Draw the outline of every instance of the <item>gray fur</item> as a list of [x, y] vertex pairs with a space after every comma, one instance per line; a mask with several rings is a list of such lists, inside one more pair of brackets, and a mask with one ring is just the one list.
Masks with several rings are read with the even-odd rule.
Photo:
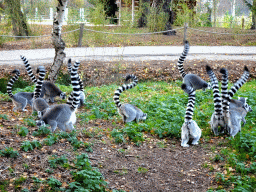
[[75, 113], [79, 103], [79, 96], [80, 86], [79, 84], [77, 70], [80, 64], [80, 62], [76, 62], [73, 67], [71, 73], [71, 82], [73, 89], [73, 100], [72, 104], [59, 104], [53, 105], [43, 111], [44, 113], [42, 117], [37, 123], [38, 126], [42, 126], [48, 123], [51, 127], [51, 131], [53, 132], [55, 131], [57, 127], [63, 131], [70, 131], [74, 130], [74, 125], [76, 121], [76, 115]]
[[206, 82], [198, 76], [194, 74], [186, 74], [183, 67], [183, 63], [185, 60], [189, 50], [189, 42], [187, 41], [185, 41], [184, 49], [178, 61], [177, 66], [180, 73], [183, 79], [183, 83], [187, 85], [188, 87], [192, 87], [195, 91], [200, 89], [204, 90], [208, 88], [210, 88], [210, 84]]
[[[45, 99], [48, 102], [54, 102], [54, 99], [57, 95], [58, 96], [62, 99], [65, 99], [66, 97], [66, 93], [62, 92], [55, 84], [49, 81], [44, 81], [43, 84], [41, 92], [40, 97]], [[21, 56], [21, 60], [22, 59], [25, 66], [27, 72], [29, 76], [34, 83], [37, 83], [37, 80], [33, 73], [33, 72], [30, 65], [28, 61], [25, 57], [26, 56]]]
[[42, 98], [39, 98], [39, 97], [41, 93], [42, 86], [45, 75], [45, 68], [43, 66], [39, 66], [37, 70], [38, 74], [39, 72], [39, 77], [37, 81], [35, 90], [34, 95], [33, 103], [32, 107], [33, 111], [37, 111], [39, 119], [40, 118], [41, 118], [45, 109], [49, 107], [48, 103]]
[[229, 108], [230, 114], [231, 124], [229, 132], [230, 136], [234, 137], [237, 133], [241, 131], [241, 123], [242, 121], [243, 123], [242, 127], [243, 126], [244, 126], [246, 122], [245, 118], [247, 114], [247, 113], [252, 111], [252, 109], [246, 102], [246, 100], [247, 98], [244, 98], [242, 97], [237, 100], [231, 100]]
[[40, 94], [41, 99], [42, 97], [48, 102], [52, 102], [52, 103], [54, 102], [54, 98], [58, 96], [62, 99], [65, 99], [66, 97], [66, 93], [61, 91], [55, 84], [49, 81], [44, 81], [42, 88], [41, 95]]
[[[222, 100], [219, 92], [219, 88], [218, 81], [216, 77], [211, 68], [207, 65], [206, 68], [207, 73], [209, 76], [211, 80], [211, 83], [213, 91], [214, 107], [214, 112], [211, 117], [211, 119], [209, 123], [214, 134], [217, 135], [219, 134], [218, 128], [219, 126], [223, 128], [221, 129], [224, 129], [225, 125], [223, 114], [222, 104]], [[223, 82], [226, 82], [227, 75], [225, 72], [225, 74], [223, 77]]]
[[195, 100], [195, 91], [192, 87], [185, 85], [187, 84], [182, 84], [181, 88], [188, 94], [189, 99], [186, 110], [185, 117], [185, 121], [182, 126], [181, 131], [182, 129], [181, 136], [181, 140], [182, 138], [181, 145], [181, 146], [185, 147], [189, 147], [189, 145], [187, 144], [190, 138], [193, 139], [192, 143], [193, 145], [197, 145], [199, 140], [201, 136], [201, 130], [197, 124], [193, 119], [192, 121], [193, 116]]
[[23, 111], [28, 111], [24, 108], [27, 106], [28, 103], [31, 107], [32, 106], [32, 102], [34, 94], [35, 93], [25, 92], [19, 92], [13, 95], [12, 92], [12, 87], [15, 81], [19, 78], [20, 74], [19, 70], [15, 69], [12, 73], [15, 73], [15, 76], [12, 78], [10, 80], [7, 84], [7, 92], [8, 94], [11, 98], [13, 102], [14, 106], [13, 111], [15, 111], [21, 109]]
[[125, 84], [117, 89], [113, 98], [116, 105], [118, 109], [119, 114], [121, 115], [123, 119], [123, 123], [131, 122], [134, 121], [139, 122], [139, 120], [146, 120], [147, 116], [147, 114], [142, 112], [142, 110], [135, 106], [134, 105], [125, 103], [126, 104], [121, 104], [119, 97], [122, 92], [128, 89], [130, 89], [137, 85], [138, 80], [136, 76], [134, 75], [127, 75], [126, 80], [127, 82], [130, 78], [134, 80], [133, 81], [132, 83], [127, 85]]
[[182, 129], [181, 138], [182, 139], [181, 146], [185, 147], [189, 147], [189, 145], [187, 144], [190, 138], [193, 139], [192, 144], [194, 145], [198, 145], [198, 142], [201, 136], [201, 130], [197, 124], [194, 120], [189, 121], [191, 122], [184, 122], [181, 129]]

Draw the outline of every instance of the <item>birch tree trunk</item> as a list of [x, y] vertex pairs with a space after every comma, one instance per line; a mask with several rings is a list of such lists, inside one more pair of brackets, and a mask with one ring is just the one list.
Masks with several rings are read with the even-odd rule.
[[68, 0], [58, 0], [57, 12], [56, 13], [54, 17], [53, 23], [52, 42], [54, 46], [55, 50], [55, 55], [53, 64], [51, 66], [49, 76], [48, 76], [51, 82], [55, 82], [57, 78], [58, 73], [60, 69], [63, 64], [64, 58], [65, 60], [66, 55], [64, 51], [65, 47], [65, 43], [61, 37], [61, 35], [62, 25], [64, 20], [65, 10], [67, 6]]

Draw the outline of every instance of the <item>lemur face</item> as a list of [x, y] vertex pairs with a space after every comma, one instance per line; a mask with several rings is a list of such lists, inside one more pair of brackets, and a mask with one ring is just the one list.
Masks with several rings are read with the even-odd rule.
[[61, 100], [62, 99], [66, 99], [66, 93], [64, 92], [63, 91], [60, 95]]

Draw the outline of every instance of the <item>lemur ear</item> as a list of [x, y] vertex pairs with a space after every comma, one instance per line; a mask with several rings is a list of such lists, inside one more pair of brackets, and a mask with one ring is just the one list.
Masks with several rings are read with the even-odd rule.
[[238, 97], [238, 99], [239, 101], [241, 97]]
[[246, 96], [245, 101], [248, 99]]

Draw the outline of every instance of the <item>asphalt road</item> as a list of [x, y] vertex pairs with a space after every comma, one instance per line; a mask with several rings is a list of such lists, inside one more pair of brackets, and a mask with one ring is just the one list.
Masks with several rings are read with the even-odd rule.
[[[66, 58], [72, 58], [72, 60], [95, 60], [108, 61], [131, 60], [139, 61], [144, 60], [177, 60], [181, 54], [183, 50], [183, 46], [133, 46], [129, 47], [99, 47], [93, 48], [89, 47], [77, 48], [65, 48]], [[191, 46], [187, 60], [249, 60], [256, 61], [256, 46]], [[55, 53], [54, 49], [33, 49], [29, 50], [18, 50], [0, 51], [0, 65], [7, 65], [5, 64], [16, 65], [23, 64], [21, 58], [20, 60], [20, 55], [24, 55], [29, 61], [31, 65], [41, 64], [52, 63]]]

